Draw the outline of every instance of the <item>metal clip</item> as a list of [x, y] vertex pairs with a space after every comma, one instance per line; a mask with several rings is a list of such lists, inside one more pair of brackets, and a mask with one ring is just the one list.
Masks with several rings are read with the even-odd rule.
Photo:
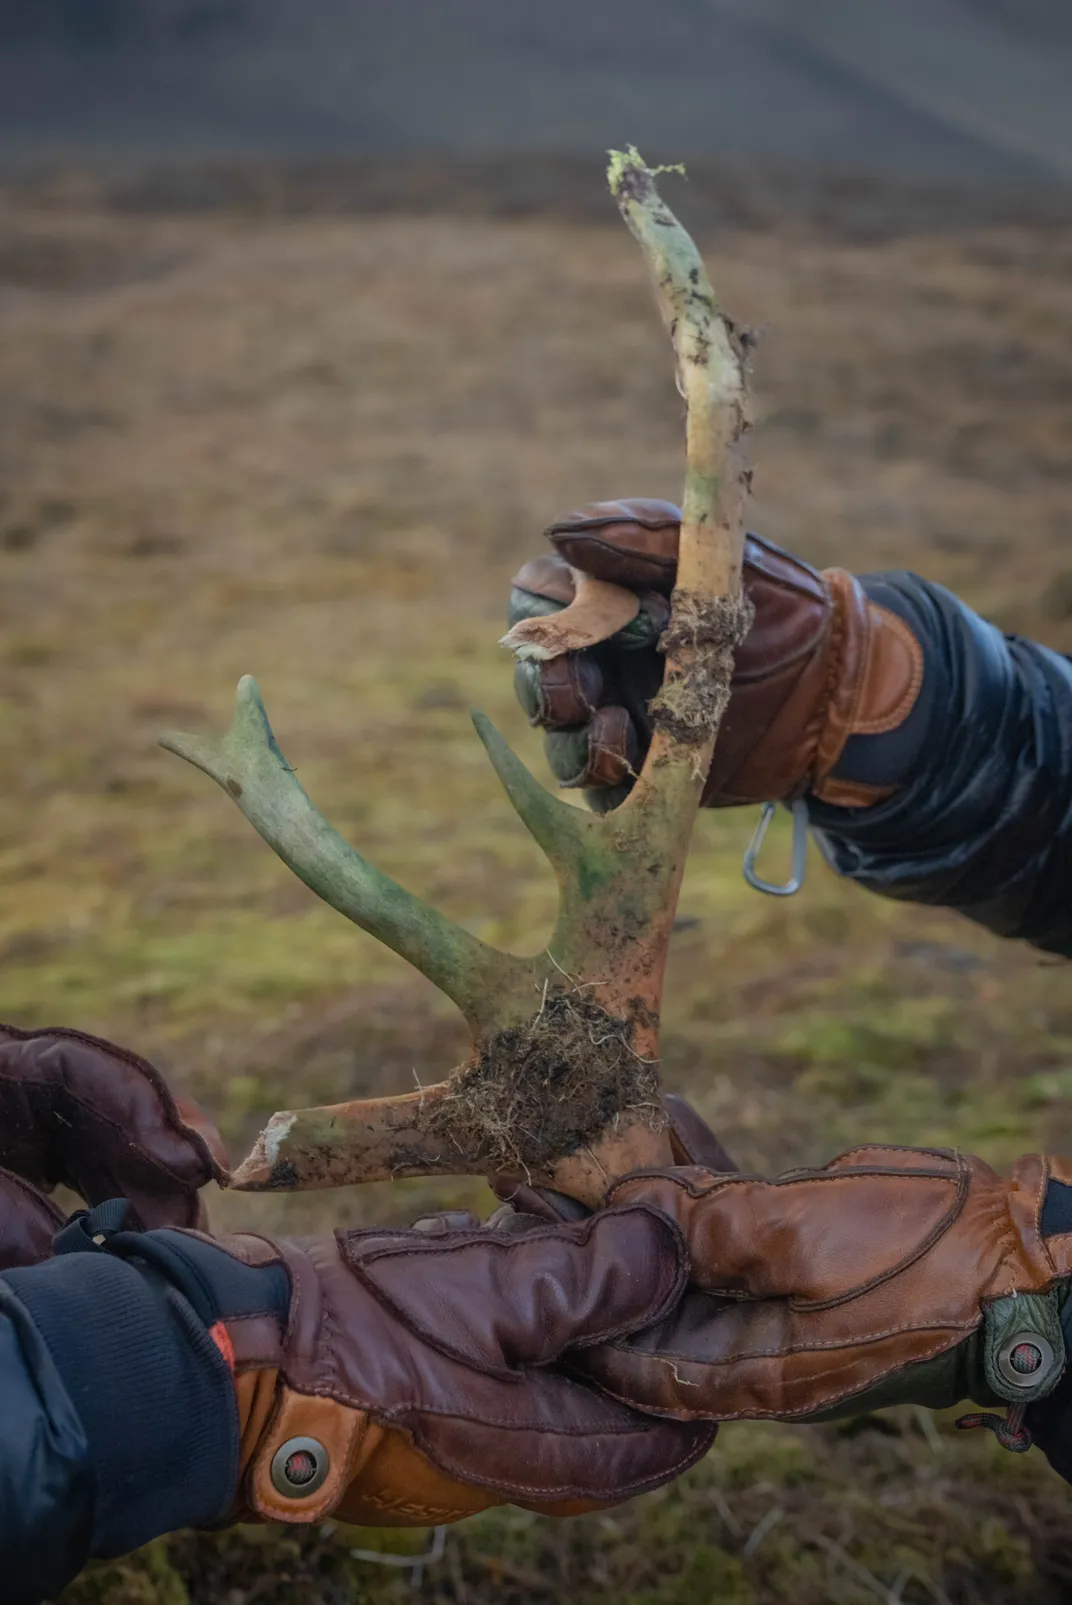
[[802, 797], [792, 803], [793, 828], [791, 872], [788, 880], [782, 884], [769, 882], [757, 873], [756, 864], [777, 805], [771, 802], [765, 804], [743, 860], [742, 869], [745, 880], [755, 890], [777, 897], [793, 896], [802, 886], [806, 870], [808, 839], [807, 834], [808, 822], [807, 807]]

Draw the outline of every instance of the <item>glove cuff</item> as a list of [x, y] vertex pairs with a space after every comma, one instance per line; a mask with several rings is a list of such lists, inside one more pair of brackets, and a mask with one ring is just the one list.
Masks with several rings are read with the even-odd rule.
[[905, 622], [892, 612], [870, 601], [857, 578], [842, 569], [824, 570], [822, 578], [833, 604], [834, 614], [830, 658], [829, 695], [811, 769], [810, 790], [821, 802], [848, 808], [869, 806], [889, 795], [893, 788], [837, 778], [833, 772], [851, 736], [881, 736], [898, 729], [912, 711], [922, 686], [924, 667], [923, 648]]

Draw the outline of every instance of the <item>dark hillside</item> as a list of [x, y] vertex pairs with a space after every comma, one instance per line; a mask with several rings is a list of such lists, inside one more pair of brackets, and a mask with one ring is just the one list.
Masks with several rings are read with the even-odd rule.
[[627, 139], [676, 158], [793, 162], [808, 167], [1002, 184], [1066, 183], [1072, 175], [1072, 25], [1059, 0], [781, 0], [447, 0], [125, 0], [5, 0], [0, 7], [0, 138], [8, 160], [271, 154], [275, 156], [444, 154], [485, 156], [524, 151], [585, 154]]

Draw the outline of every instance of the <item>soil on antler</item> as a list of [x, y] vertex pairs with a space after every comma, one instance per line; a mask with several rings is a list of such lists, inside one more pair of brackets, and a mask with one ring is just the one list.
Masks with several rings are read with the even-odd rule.
[[729, 699], [735, 647], [745, 638], [754, 619], [754, 609], [747, 597], [704, 598], [689, 592], [679, 592], [675, 597], [670, 621], [659, 642], [660, 651], [667, 654], [684, 649], [687, 655], [685, 672], [668, 676], [650, 706], [651, 719], [679, 741], [695, 746], [701, 744], [713, 729], [717, 729]]
[[658, 1064], [641, 1056], [633, 1044], [637, 1024], [650, 1025], [650, 1014], [638, 1004], [631, 1017], [618, 1017], [575, 991], [549, 993], [532, 1024], [501, 1031], [484, 1043], [478, 1058], [452, 1078], [452, 1098], [435, 1106], [428, 1124], [466, 1152], [479, 1155], [490, 1170], [517, 1168], [546, 1173], [559, 1161], [590, 1145], [627, 1115], [658, 1130], [664, 1121], [658, 1094]]

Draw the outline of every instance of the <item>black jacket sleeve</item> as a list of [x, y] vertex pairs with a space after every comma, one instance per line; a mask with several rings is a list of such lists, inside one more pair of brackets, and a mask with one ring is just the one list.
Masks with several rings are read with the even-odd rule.
[[42, 1339], [24, 1307], [0, 1281], [0, 1568], [9, 1580], [16, 1605], [37, 1601], [42, 1595], [56, 1592], [79, 1570], [90, 1549], [93, 1512], [93, 1487], [86, 1433]]
[[945, 589], [906, 573], [866, 576], [862, 582], [872, 599], [902, 616], [924, 647], [924, 681], [919, 703], [902, 730], [891, 735], [851, 739], [837, 772], [877, 784], [900, 783], [889, 800], [864, 809], [840, 809], [809, 800], [808, 811], [825, 856], [837, 871], [886, 896], [952, 908], [1003, 936], [1022, 938], [1050, 952], [1072, 958], [1072, 661], [1034, 642], [1003, 635]]
[[0, 1572], [4, 1605], [33, 1605], [60, 1592], [89, 1558], [118, 1555], [176, 1528], [212, 1524], [224, 1517], [237, 1483], [238, 1428], [235, 1395], [229, 1369], [204, 1322], [181, 1292], [151, 1267], [99, 1254], [76, 1253], [0, 1275]]

